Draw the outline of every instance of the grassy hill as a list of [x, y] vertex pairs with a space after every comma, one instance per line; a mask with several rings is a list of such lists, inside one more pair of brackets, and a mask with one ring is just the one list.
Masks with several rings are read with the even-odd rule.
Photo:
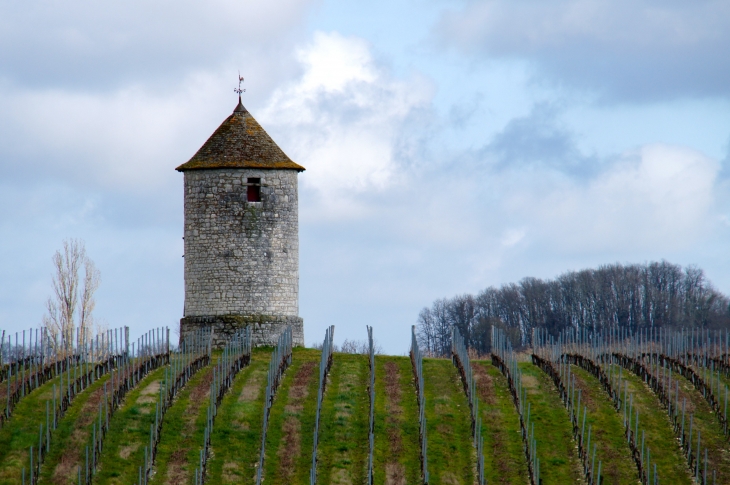
[[[223, 357], [220, 351], [181, 388], [162, 417], [157, 404], [168, 365], [152, 369], [131, 389], [111, 416], [91, 484], [137, 484], [150, 440], [150, 427], [161, 421], [157, 450], [148, 484], [195, 484], [210, 415], [209, 407], [217, 366]], [[317, 484], [366, 484], [369, 443], [369, 356], [334, 353], [323, 396], [317, 465]], [[321, 352], [313, 349], [295, 348], [273, 400], [268, 423], [263, 474], [265, 484], [309, 484], [310, 478]], [[260, 450], [265, 391], [271, 349], [254, 349], [249, 362], [235, 376], [215, 411], [215, 424], [210, 435], [204, 483], [223, 484], [255, 483]], [[419, 409], [411, 360], [407, 357], [375, 356], [374, 484], [422, 484], [419, 432]], [[477, 484], [477, 451], [473, 445], [470, 407], [459, 372], [451, 359], [424, 359], [423, 364], [430, 484]], [[527, 484], [530, 480], [517, 411], [506, 376], [489, 360], [473, 360], [474, 386], [480, 401], [479, 415], [485, 455], [485, 476], [489, 484]], [[525, 395], [530, 407], [542, 483], [559, 485], [587, 483], [569, 414], [552, 379], [541, 368], [528, 361], [518, 363]], [[108, 373], [77, 394], [55, 430], [36, 481], [43, 484], [75, 484], [86, 459], [84, 448], [98, 428], [98, 412], [109, 378]], [[602, 484], [640, 484], [637, 469], [624, 433], [622, 418], [595, 376], [574, 365], [572, 371], [585, 407], [597, 458], [602, 464]], [[47, 440], [42, 428], [46, 421], [46, 404], [57, 378], [38, 387], [18, 402], [11, 418], [0, 429], [0, 484], [21, 484], [23, 469], [29, 484], [30, 447]], [[689, 484], [693, 481], [669, 419], [652, 389], [635, 375], [625, 371], [626, 384], [634, 394], [634, 407], [640, 409], [645, 443], [658, 464], [659, 483]], [[685, 379], [679, 383], [694, 410], [694, 426], [702, 432], [703, 448], [710, 446], [710, 462], [718, 483], [730, 483], [730, 471], [727, 442], [703, 396]]]

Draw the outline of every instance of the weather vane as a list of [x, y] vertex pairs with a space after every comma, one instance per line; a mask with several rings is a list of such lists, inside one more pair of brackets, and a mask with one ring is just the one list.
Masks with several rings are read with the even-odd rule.
[[239, 79], [238, 89], [234, 89], [234, 92], [238, 93], [240, 98], [241, 93], [245, 92], [246, 90], [241, 88], [241, 85], [244, 80], [244, 79], [240, 74], [240, 70], [238, 75]]

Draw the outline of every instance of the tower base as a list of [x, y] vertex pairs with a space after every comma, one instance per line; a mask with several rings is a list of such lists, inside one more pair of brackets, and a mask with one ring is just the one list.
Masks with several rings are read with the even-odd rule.
[[220, 315], [216, 316], [191, 316], [180, 318], [180, 343], [188, 335], [202, 328], [210, 328], [213, 332], [213, 348], [223, 348], [231, 337], [241, 328], [251, 326], [252, 332], [252, 346], [275, 346], [280, 335], [288, 325], [292, 327], [293, 345], [298, 346], [304, 346], [303, 321], [301, 317], [267, 315]]

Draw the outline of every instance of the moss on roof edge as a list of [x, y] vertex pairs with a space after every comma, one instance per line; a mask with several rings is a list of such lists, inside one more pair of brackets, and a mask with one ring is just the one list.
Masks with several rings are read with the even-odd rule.
[[307, 170], [303, 166], [299, 165], [292, 161], [270, 162], [241, 161], [221, 162], [210, 162], [195, 160], [191, 160], [179, 166], [175, 170], [182, 172], [192, 170], [221, 169], [229, 168], [254, 169], [289, 170], [296, 170], [300, 172]]

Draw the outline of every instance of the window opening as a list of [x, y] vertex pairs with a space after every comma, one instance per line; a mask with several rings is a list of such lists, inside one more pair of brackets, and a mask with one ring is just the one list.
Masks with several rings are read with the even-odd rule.
[[247, 202], [261, 202], [261, 178], [247, 178]]

